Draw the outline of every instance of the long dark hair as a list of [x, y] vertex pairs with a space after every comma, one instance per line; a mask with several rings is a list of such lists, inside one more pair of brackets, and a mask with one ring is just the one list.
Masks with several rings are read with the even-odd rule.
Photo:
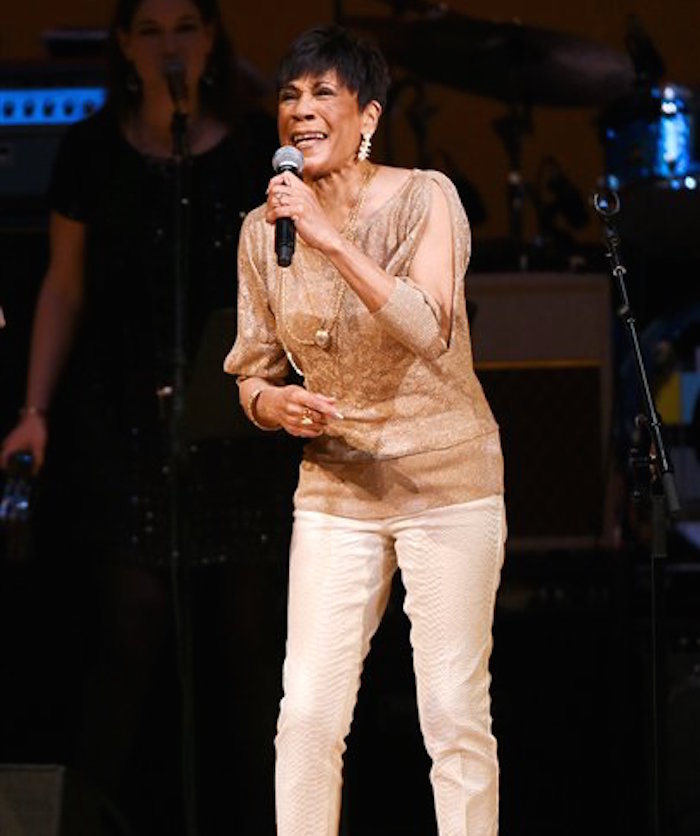
[[[204, 23], [213, 27], [214, 38], [205, 73], [200, 82], [199, 97], [204, 111], [232, 127], [237, 120], [241, 98], [241, 88], [234, 47], [223, 26], [218, 0], [189, 0], [198, 10]], [[121, 50], [117, 35], [118, 30], [130, 31], [136, 13], [144, 0], [117, 0], [110, 28], [107, 50], [107, 77], [109, 90], [108, 103], [120, 120], [124, 120], [136, 110], [141, 100], [141, 89], [133, 69]]]

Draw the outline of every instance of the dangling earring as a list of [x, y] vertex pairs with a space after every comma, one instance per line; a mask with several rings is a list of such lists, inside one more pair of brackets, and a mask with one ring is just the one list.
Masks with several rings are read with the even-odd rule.
[[362, 133], [362, 139], [357, 154], [358, 161], [364, 161], [369, 158], [371, 150], [372, 134], [368, 131]]
[[140, 92], [141, 86], [140, 79], [132, 62], [127, 62], [127, 67], [125, 77], [125, 86], [127, 91], [132, 95], [136, 95]]
[[217, 74], [216, 69], [211, 60], [207, 60], [204, 72], [200, 79], [200, 82], [203, 87], [211, 89], [217, 84]]

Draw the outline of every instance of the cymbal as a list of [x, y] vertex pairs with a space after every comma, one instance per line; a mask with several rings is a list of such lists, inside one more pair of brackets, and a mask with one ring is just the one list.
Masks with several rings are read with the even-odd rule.
[[427, 80], [506, 102], [550, 106], [601, 106], [621, 97], [633, 88], [635, 77], [632, 62], [628, 55], [605, 45], [578, 36], [512, 22], [496, 22], [472, 18], [448, 10], [422, 18], [401, 18], [361, 16], [345, 17], [342, 22], [347, 27], [372, 36], [390, 62], [406, 67]]

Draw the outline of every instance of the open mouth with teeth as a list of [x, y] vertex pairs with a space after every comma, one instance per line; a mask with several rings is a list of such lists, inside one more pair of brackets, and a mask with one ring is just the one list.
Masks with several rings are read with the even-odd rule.
[[306, 132], [302, 133], [296, 133], [292, 135], [292, 141], [295, 146], [303, 148], [315, 142], [327, 139], [327, 134], [320, 132]]

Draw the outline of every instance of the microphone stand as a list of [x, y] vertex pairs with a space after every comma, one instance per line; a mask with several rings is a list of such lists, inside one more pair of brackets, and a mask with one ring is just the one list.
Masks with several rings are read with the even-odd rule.
[[168, 461], [164, 469], [168, 489], [170, 566], [176, 648], [181, 690], [182, 777], [185, 836], [197, 836], [196, 785], [195, 722], [193, 706], [192, 615], [190, 564], [183, 535], [182, 494], [182, 473], [187, 451], [183, 444], [181, 431], [185, 402], [186, 368], [186, 316], [189, 281], [191, 200], [190, 168], [191, 158], [189, 145], [187, 115], [178, 99], [174, 98], [175, 106], [171, 124], [172, 146], [175, 165], [173, 267], [174, 272], [172, 386], [164, 386], [158, 393], [162, 403], [169, 401]]
[[523, 215], [527, 194], [527, 190], [522, 175], [522, 138], [524, 134], [532, 132], [532, 117], [530, 104], [524, 103], [510, 102], [508, 113], [492, 122], [494, 129], [503, 142], [508, 159], [509, 167], [507, 183], [510, 241], [514, 248], [521, 269], [526, 269], [525, 252], [523, 248]]
[[665, 793], [665, 755], [661, 701], [665, 694], [665, 661], [661, 645], [664, 635], [665, 609], [662, 597], [665, 561], [667, 557], [667, 531], [670, 520], [680, 513], [681, 508], [672, 467], [665, 448], [661, 419], [656, 410], [644, 363], [636, 328], [636, 321], [630, 305], [625, 279], [627, 271], [620, 255], [620, 237], [612, 219], [620, 210], [620, 199], [615, 191], [607, 191], [593, 195], [594, 207], [604, 225], [604, 237], [611, 276], [618, 286], [620, 302], [617, 312], [625, 325], [634, 358], [644, 411], [637, 419], [637, 426], [647, 435], [648, 451], [635, 448], [630, 451], [630, 463], [636, 475], [645, 474], [648, 482], [651, 501], [652, 542], [650, 552], [650, 607], [652, 750], [652, 796], [651, 800], [652, 836], [664, 836], [666, 830], [664, 797]]

